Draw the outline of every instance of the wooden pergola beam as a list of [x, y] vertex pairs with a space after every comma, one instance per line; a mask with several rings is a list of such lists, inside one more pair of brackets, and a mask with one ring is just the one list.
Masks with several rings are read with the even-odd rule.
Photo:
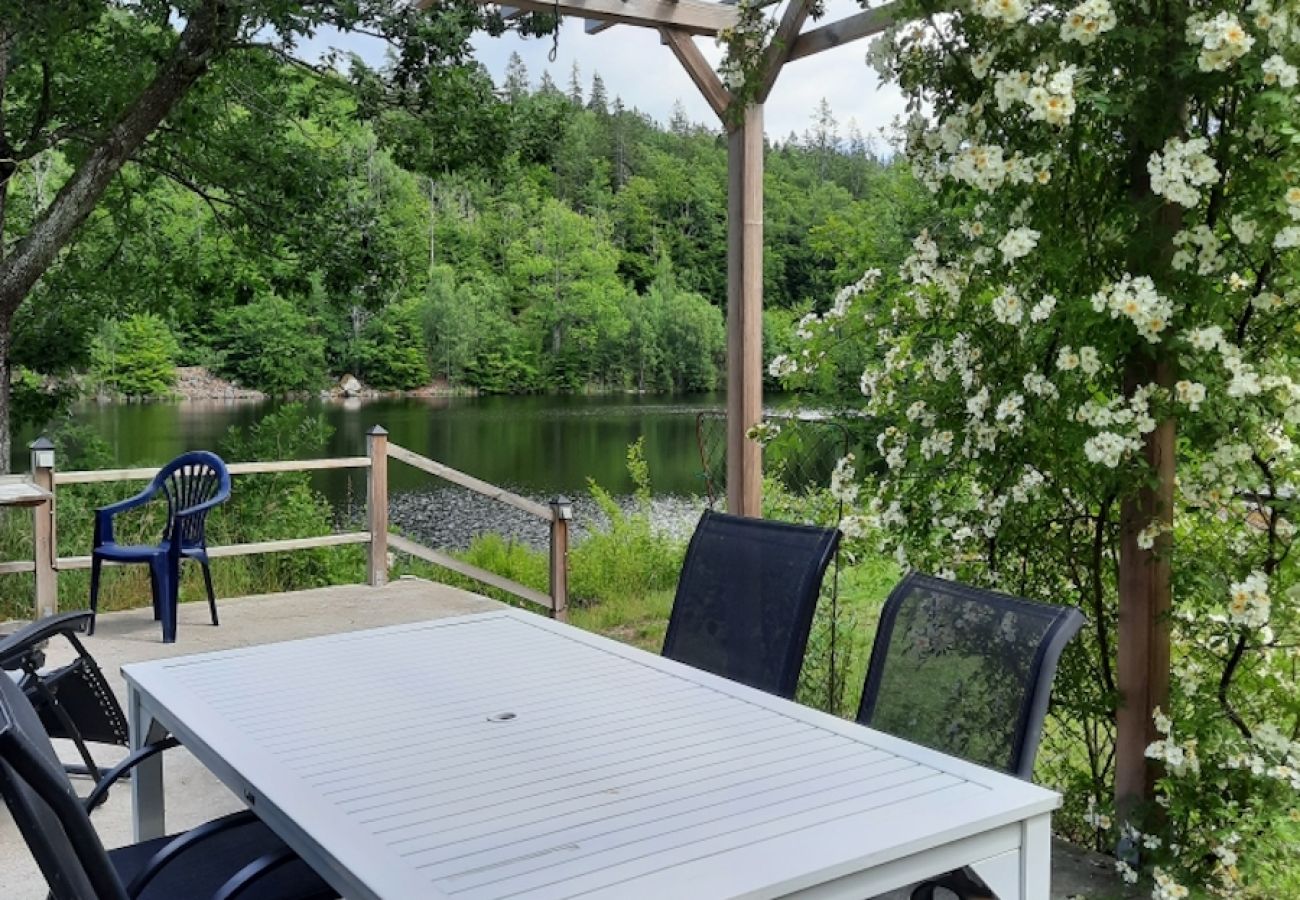
[[[587, 19], [657, 28], [666, 26], [694, 34], [713, 36], [722, 30], [735, 27], [738, 21], [738, 11], [734, 6], [703, 0], [554, 0], [511, 0], [509, 5], [524, 11], [550, 13]], [[417, 0], [417, 7], [427, 9], [437, 4], [437, 0]]]
[[672, 51], [717, 116], [725, 122], [726, 114], [733, 100], [732, 96], [696, 45], [691, 35], [671, 28], [661, 28], [660, 33], [664, 42]]
[[781, 71], [785, 64], [811, 10], [811, 0], [790, 0], [770, 43], [765, 50], [760, 71], [762, 79], [756, 96], [759, 103], [765, 102], [770, 94]]
[[791, 45], [786, 61], [797, 60], [854, 41], [877, 34], [887, 29], [897, 18], [898, 2], [864, 11], [803, 33]]

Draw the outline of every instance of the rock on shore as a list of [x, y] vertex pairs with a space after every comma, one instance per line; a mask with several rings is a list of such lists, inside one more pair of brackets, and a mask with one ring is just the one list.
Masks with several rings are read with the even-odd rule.
[[176, 383], [173, 392], [183, 400], [231, 400], [236, 399], [259, 400], [265, 399], [266, 395], [259, 391], [242, 387], [219, 377], [203, 366], [186, 366], [176, 368]]
[[[525, 544], [536, 549], [547, 548], [549, 540], [549, 524], [512, 507], [460, 488], [440, 487], [392, 495], [390, 499], [390, 519], [396, 526], [419, 542], [438, 549], [465, 549], [479, 535], [498, 532], [508, 540]], [[661, 496], [652, 499], [651, 518], [654, 528], [686, 540], [705, 505], [699, 497]], [[591, 497], [574, 498], [573, 541], [580, 541], [593, 529], [605, 528], [609, 521]], [[620, 497], [617, 502], [627, 511], [634, 507], [633, 497]], [[545, 504], [548, 498], [533, 496], [536, 501]]]

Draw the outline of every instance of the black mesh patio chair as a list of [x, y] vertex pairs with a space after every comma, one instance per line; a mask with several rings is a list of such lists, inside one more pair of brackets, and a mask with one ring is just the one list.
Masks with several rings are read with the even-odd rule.
[[[912, 572], [893, 590], [882, 610], [857, 719], [863, 725], [1030, 781], [1057, 665], [1064, 647], [1084, 625], [1084, 617], [1076, 608], [1035, 602]], [[931, 900], [937, 887], [945, 887], [963, 898], [988, 896], [986, 888], [960, 870], [917, 886], [912, 900]]]
[[686, 554], [663, 647], [664, 656], [788, 699], [794, 696], [824, 573], [838, 546], [840, 531], [743, 517], [706, 511], [699, 521]]
[[77, 797], [29, 700], [11, 679], [0, 676], [0, 793], [48, 884], [52, 900], [320, 900], [338, 896], [252, 813], [245, 811], [216, 819], [185, 833], [106, 851], [88, 815], [107, 795], [107, 786], [140, 761], [177, 744], [172, 737], [141, 749], [114, 768], [83, 802]]
[[[85, 632], [93, 614], [86, 611], [61, 614], [36, 621], [0, 639], [0, 668], [18, 683], [37, 711], [48, 736], [73, 741], [83, 765], [67, 765], [64, 769], [73, 774], [87, 774], [98, 781], [104, 773], [92, 757], [88, 743], [128, 746], [128, 727], [123, 711], [100, 669], [77, 635]], [[65, 638], [75, 655], [71, 661], [58, 666], [47, 666], [46, 650], [49, 640]]]

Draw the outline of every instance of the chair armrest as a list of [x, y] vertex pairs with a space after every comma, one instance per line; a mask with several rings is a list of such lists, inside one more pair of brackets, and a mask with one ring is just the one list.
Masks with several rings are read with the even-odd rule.
[[127, 772], [141, 762], [159, 753], [179, 745], [179, 741], [174, 737], [169, 737], [152, 744], [147, 745], [133, 752], [103, 775], [94, 788], [83, 801], [87, 816], [106, 800], [109, 788]]
[[145, 889], [162, 870], [187, 850], [215, 835], [256, 821], [256, 815], [250, 811], [246, 810], [241, 812], [205, 823], [167, 842], [146, 864], [127, 887], [127, 895], [133, 900], [141, 895]]
[[[211, 900], [234, 900], [247, 891], [259, 880], [287, 865], [299, 861], [298, 855], [285, 844], [278, 849], [265, 854], [247, 864], [222, 885]], [[329, 892], [319, 896], [337, 897], [333, 892]]]
[[25, 626], [12, 634], [0, 639], [0, 668], [8, 669], [16, 667], [27, 654], [37, 645], [43, 643], [52, 637], [62, 634], [70, 634], [86, 631], [92, 614], [87, 611], [75, 611], [40, 619]]
[[153, 498], [156, 492], [152, 484], [143, 491], [130, 498], [98, 508], [95, 512], [93, 542], [95, 547], [113, 540], [113, 531], [112, 522], [114, 517], [120, 513], [143, 505]]

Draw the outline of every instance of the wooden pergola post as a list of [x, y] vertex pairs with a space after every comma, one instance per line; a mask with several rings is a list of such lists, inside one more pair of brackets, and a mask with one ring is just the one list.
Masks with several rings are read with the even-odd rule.
[[[1120, 697], [1116, 717], [1115, 780], [1115, 806], [1120, 822], [1134, 821], [1142, 802], [1154, 795], [1157, 765], [1144, 754], [1147, 746], [1161, 737], [1154, 726], [1153, 711], [1160, 707], [1168, 709], [1171, 643], [1169, 618], [1172, 602], [1170, 554], [1175, 475], [1176, 435], [1174, 419], [1166, 418], [1145, 438], [1143, 455], [1156, 477], [1153, 483], [1122, 502], [1118, 583], [1119, 609], [1116, 684]], [[1153, 381], [1172, 390], [1172, 370], [1166, 362], [1153, 367], [1131, 363], [1126, 374], [1129, 389]], [[1139, 533], [1155, 521], [1167, 526], [1150, 550], [1139, 546]]]
[[762, 321], [763, 273], [763, 186], [764, 160], [763, 105], [759, 102], [746, 107], [728, 136], [728, 277], [727, 308], [728, 353], [727, 358], [727, 509], [731, 514], [761, 518], [762, 481], [760, 444], [748, 437], [748, 431], [762, 420], [763, 396]]

